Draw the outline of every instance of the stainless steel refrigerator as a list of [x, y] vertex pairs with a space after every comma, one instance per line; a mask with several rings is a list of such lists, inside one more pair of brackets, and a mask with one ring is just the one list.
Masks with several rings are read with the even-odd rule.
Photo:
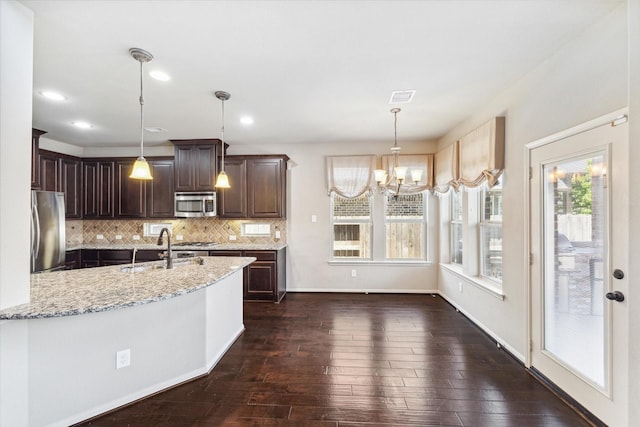
[[64, 268], [65, 258], [65, 212], [64, 193], [60, 192], [42, 191], [32, 190], [31, 219], [31, 273], [60, 270]]

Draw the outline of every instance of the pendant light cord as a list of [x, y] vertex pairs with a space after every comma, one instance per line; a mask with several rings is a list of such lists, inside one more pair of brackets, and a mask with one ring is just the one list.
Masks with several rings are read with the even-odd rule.
[[221, 138], [222, 142], [221, 147], [222, 154], [221, 159], [221, 171], [224, 171], [224, 158], [225, 148], [224, 143], [225, 145], [224, 139], [225, 117], [225, 109], [224, 105], [225, 103], [224, 99], [221, 100], [222, 104], [222, 119], [221, 134]]
[[140, 99], [139, 97], [140, 105], [140, 126], [141, 138], [140, 146], [141, 150], [140, 157], [143, 157], [143, 149], [144, 127], [144, 109], [143, 86], [143, 61], [140, 61]]

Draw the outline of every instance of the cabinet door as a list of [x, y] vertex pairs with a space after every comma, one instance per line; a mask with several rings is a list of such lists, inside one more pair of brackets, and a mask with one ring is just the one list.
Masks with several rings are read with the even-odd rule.
[[129, 178], [130, 173], [133, 166], [134, 160], [120, 160], [116, 162], [115, 208], [115, 216], [123, 218], [141, 218], [146, 216], [146, 200], [145, 181]]
[[280, 158], [257, 158], [257, 159], [247, 159], [247, 173], [248, 217], [253, 218], [285, 218], [285, 206], [284, 199], [286, 171], [284, 164], [284, 160]]
[[189, 144], [175, 143], [175, 191], [214, 191], [214, 182], [217, 170], [216, 163], [217, 144], [212, 142], [206, 142]]
[[59, 156], [41, 153], [39, 156], [40, 174], [40, 188], [45, 191], [61, 191], [60, 180]]
[[152, 218], [174, 218], [174, 160], [149, 160], [152, 174], [153, 180], [147, 182], [147, 217]]
[[36, 129], [32, 129], [32, 140], [31, 163], [31, 189], [40, 189], [40, 175], [39, 152], [39, 142], [40, 136], [47, 132]]
[[194, 191], [215, 191], [214, 185], [216, 177], [216, 154], [215, 145], [211, 144], [203, 144], [194, 146], [195, 155], [194, 158], [195, 186]]
[[82, 217], [82, 192], [81, 188], [82, 182], [81, 176], [82, 172], [81, 164], [82, 164], [80, 160], [62, 158], [60, 161], [61, 177], [61, 189], [64, 193], [65, 197], [65, 208], [66, 218], [71, 218], [78, 219]]
[[65, 262], [65, 270], [78, 269], [82, 267], [81, 262], [81, 250], [74, 250], [70, 251], [66, 251]]
[[245, 268], [244, 289], [244, 298], [248, 300], [265, 300], [269, 301], [273, 300], [276, 290], [276, 261], [256, 261]]
[[195, 151], [192, 150], [193, 146], [191, 145], [175, 145], [175, 155], [174, 159], [175, 163], [175, 191], [181, 192], [182, 191], [192, 191], [195, 186], [194, 166], [195, 158]]
[[218, 211], [218, 215], [223, 218], [247, 218], [247, 212], [246, 172], [246, 161], [241, 158], [229, 158], [225, 160], [225, 171], [228, 175], [231, 188], [219, 190], [217, 194], [219, 202]]
[[108, 218], [113, 216], [113, 194], [114, 172], [114, 163], [111, 161], [83, 161], [83, 213], [84, 218]]

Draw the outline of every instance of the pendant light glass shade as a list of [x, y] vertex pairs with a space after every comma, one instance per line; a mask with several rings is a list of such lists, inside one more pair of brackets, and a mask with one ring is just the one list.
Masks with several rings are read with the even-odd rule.
[[152, 61], [153, 57], [149, 52], [136, 48], [131, 48], [129, 51], [133, 58], [140, 62], [140, 67], [140, 136], [140, 155], [135, 162], [129, 177], [133, 179], [148, 180], [152, 180], [153, 178], [151, 174], [150, 167], [143, 155], [144, 123], [144, 109], [143, 86], [143, 63]]
[[138, 157], [133, 166], [131, 173], [129, 177], [133, 179], [149, 180], [153, 180], [151, 173], [149, 164], [143, 156]]
[[230, 188], [228, 177], [225, 171], [221, 171], [218, 175], [216, 180], [215, 187], [218, 188]]
[[217, 98], [221, 100], [222, 106], [222, 116], [221, 139], [221, 169], [217, 177], [214, 187], [221, 189], [226, 189], [231, 188], [229, 180], [224, 168], [225, 141], [224, 140], [224, 102], [230, 98], [230, 94], [226, 92], [222, 91], [217, 91], [214, 93]]

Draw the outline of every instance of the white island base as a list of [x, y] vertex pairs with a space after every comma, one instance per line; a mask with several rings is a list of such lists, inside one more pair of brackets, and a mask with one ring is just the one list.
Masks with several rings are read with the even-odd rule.
[[[11, 381], [2, 380], [0, 425], [23, 426], [67, 426], [95, 416], [185, 381], [209, 372], [244, 330], [242, 310], [242, 268], [212, 285], [184, 295], [152, 303], [107, 311], [62, 317], [0, 321], [0, 352], [2, 363], [0, 375], [11, 376]], [[116, 370], [116, 352], [130, 349], [130, 365]], [[4, 384], [13, 384], [10, 391]]]

